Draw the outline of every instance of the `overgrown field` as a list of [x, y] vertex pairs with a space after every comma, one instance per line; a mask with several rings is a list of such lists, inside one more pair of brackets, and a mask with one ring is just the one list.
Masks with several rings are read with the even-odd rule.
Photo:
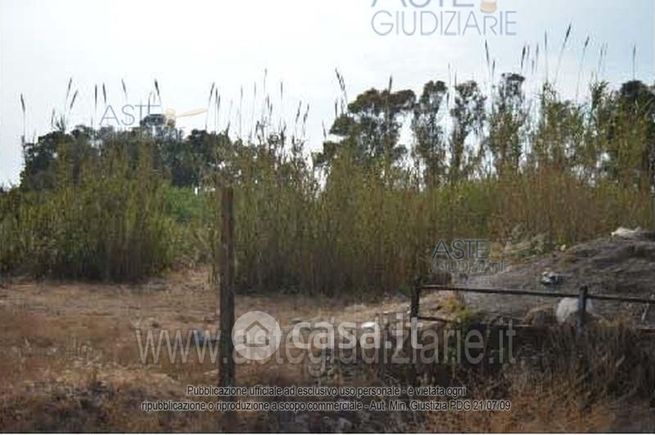
[[[605, 82], [593, 83], [586, 97], [574, 101], [563, 99], [549, 82], [535, 94], [525, 92], [523, 75], [506, 74], [486, 92], [474, 81], [460, 83], [428, 82], [418, 96], [412, 90], [372, 89], [349, 101], [346, 96], [344, 78], [337, 74], [344, 95], [335, 103], [335, 122], [325, 135], [322, 152], [311, 153], [304, 132], [309, 109], [300, 104], [295, 120], [288, 125], [275, 119], [270, 96], [262, 102], [262, 115], [246, 137], [235, 137], [228, 124], [218, 132], [194, 131], [186, 137], [167, 120], [149, 116], [133, 131], [85, 127], [67, 128], [63, 114], [50, 133], [24, 145], [25, 165], [19, 185], [0, 193], [0, 267], [1, 273], [112, 281], [136, 281], [176, 266], [209, 262], [216, 243], [217, 191], [227, 184], [235, 186], [238, 271], [237, 281], [242, 290], [301, 292], [331, 294], [347, 291], [384, 291], [401, 289], [429, 268], [431, 249], [437, 241], [458, 238], [482, 238], [501, 243], [543, 234], [546, 241], [543, 250], [582, 241], [623, 226], [653, 226], [653, 170], [655, 159], [655, 98], [653, 88], [636, 80], [613, 89]], [[210, 107], [220, 110], [220, 98], [213, 92]]]

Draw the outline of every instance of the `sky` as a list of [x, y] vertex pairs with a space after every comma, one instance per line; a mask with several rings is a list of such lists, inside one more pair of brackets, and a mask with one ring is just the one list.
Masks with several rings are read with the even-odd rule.
[[[161, 93], [161, 110], [174, 109], [178, 114], [207, 107], [210, 87], [214, 82], [222, 100], [219, 116], [202, 114], [177, 120], [183, 129], [224, 127], [230, 118], [233, 132], [247, 135], [261, 108], [264, 94], [270, 95], [276, 116], [292, 125], [299, 102], [309, 107], [306, 137], [312, 150], [321, 149], [323, 125], [329, 127], [334, 117], [334, 102], [340, 95], [335, 68], [344, 76], [349, 99], [372, 87], [385, 88], [392, 76], [394, 89], [414, 89], [417, 93], [428, 80], [460, 81], [474, 79], [489, 87], [490, 75], [485, 58], [485, 41], [498, 73], [519, 71], [522, 48], [528, 43], [533, 60], [537, 43], [541, 52], [534, 75], [529, 67], [524, 70], [533, 89], [548, 75], [564, 95], [574, 99], [579, 75], [584, 86], [594, 74], [616, 86], [635, 77], [649, 83], [655, 82], [655, 1], [647, 0], [498, 0], [492, 19], [505, 21], [504, 31], [480, 30], [487, 14], [481, 13], [480, 0], [189, 0], [181, 1], [113, 0], [0, 0], [0, 184], [17, 183], [22, 165], [21, 134], [30, 140], [49, 131], [52, 111], [66, 114], [69, 125], [129, 122], [122, 110], [138, 115], [137, 104], [145, 105], [157, 79]], [[467, 21], [472, 13], [477, 24], [464, 32], [446, 24], [446, 17]], [[107, 105], [102, 99], [95, 108], [94, 89], [106, 85]], [[72, 76], [71, 94], [79, 92], [72, 110], [66, 99], [67, 85]], [[560, 60], [560, 49], [569, 23], [573, 25], [570, 40]], [[420, 17], [424, 26], [411, 33], [413, 17]], [[599, 70], [599, 51], [607, 43], [607, 55]], [[408, 34], [391, 21], [398, 16]], [[581, 55], [586, 37], [591, 39], [585, 56]], [[550, 41], [547, 56], [543, 44], [545, 33]], [[20, 100], [22, 93], [27, 108], [23, 117]], [[127, 98], [122, 91], [121, 79], [126, 83]], [[109, 105], [119, 119], [112, 118]], [[441, 21], [435, 31], [435, 17]], [[633, 63], [633, 47], [638, 53]]]

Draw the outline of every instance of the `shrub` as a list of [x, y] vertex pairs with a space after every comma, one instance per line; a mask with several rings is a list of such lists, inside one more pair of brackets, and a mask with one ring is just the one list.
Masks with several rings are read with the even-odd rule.
[[[166, 212], [162, 178], [154, 170], [147, 151], [148, 145], [144, 143], [144, 150], [141, 154], [136, 168], [131, 168], [129, 162], [120, 151], [111, 152], [99, 159], [85, 162], [77, 180], [67, 177], [55, 189], [46, 191], [12, 191], [3, 201], [0, 229], [3, 241], [0, 251], [0, 263], [3, 268], [39, 276], [126, 281], [137, 280], [158, 272], [170, 265], [176, 253], [174, 243], [177, 230], [175, 222]], [[58, 169], [60, 174], [70, 174], [64, 162]]]

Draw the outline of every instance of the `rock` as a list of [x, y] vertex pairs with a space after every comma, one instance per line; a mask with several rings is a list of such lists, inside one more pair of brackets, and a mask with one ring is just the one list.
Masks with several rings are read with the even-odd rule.
[[541, 284], [548, 287], [554, 287], [560, 285], [564, 282], [564, 276], [549, 270], [545, 270], [542, 274], [540, 281]]
[[641, 227], [633, 230], [625, 228], [620, 226], [617, 230], [611, 233], [612, 238], [637, 239], [642, 231]]
[[[578, 308], [579, 301], [575, 298], [566, 298], [561, 300], [556, 309], [556, 319], [559, 324], [566, 324], [574, 322], [577, 317], [579, 309]], [[595, 315], [593, 304], [590, 299], [587, 303], [586, 311], [588, 319], [596, 319], [599, 317]]]

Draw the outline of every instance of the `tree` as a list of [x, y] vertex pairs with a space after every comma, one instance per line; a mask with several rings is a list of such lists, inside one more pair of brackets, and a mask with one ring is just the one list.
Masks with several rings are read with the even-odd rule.
[[633, 184], [654, 183], [652, 178], [655, 168], [655, 94], [651, 88], [639, 81], [630, 81], [623, 84], [619, 91], [615, 93], [613, 100], [613, 111], [609, 121], [608, 136], [605, 152], [607, 156], [603, 162], [604, 172], [611, 178], [624, 183]]
[[329, 133], [341, 138], [337, 141], [329, 141], [324, 144], [323, 152], [315, 156], [315, 162], [319, 165], [329, 164], [334, 158], [342, 152], [348, 152], [357, 163], [368, 166], [374, 163], [384, 162], [387, 166], [397, 162], [406, 154], [407, 150], [404, 146], [398, 144], [402, 123], [403, 116], [410, 112], [415, 103], [415, 95], [413, 91], [409, 90], [394, 92], [387, 90], [381, 91], [372, 88], [357, 97], [355, 101], [349, 104], [347, 112], [338, 116], [331, 128]]
[[68, 135], [59, 131], [55, 131], [42, 136], [34, 143], [25, 143], [23, 146], [24, 168], [20, 175], [22, 188], [30, 190], [40, 190], [52, 188], [56, 185], [56, 178], [53, 166], [57, 153], [57, 148], [59, 143], [65, 140], [71, 140]]
[[584, 107], [570, 100], [562, 100], [551, 84], [545, 83], [539, 97], [538, 116], [535, 128], [531, 129], [530, 136], [531, 142], [531, 153], [529, 157], [529, 163], [535, 168], [551, 168], [561, 172], [566, 172], [575, 167], [579, 159], [576, 155], [584, 140]]
[[475, 81], [468, 81], [455, 86], [456, 93], [454, 106], [450, 112], [452, 119], [453, 127], [449, 143], [450, 160], [449, 169], [449, 178], [451, 183], [455, 183], [466, 177], [475, 166], [481, 157], [480, 152], [476, 155], [474, 150], [467, 146], [467, 140], [472, 133], [480, 135], [486, 117], [485, 104], [486, 98], [482, 93]]
[[217, 168], [220, 161], [226, 157], [225, 151], [222, 147], [229, 146], [230, 142], [228, 137], [222, 134], [210, 133], [204, 130], [194, 130], [185, 140], [167, 140], [163, 142], [162, 158], [164, 166], [170, 174], [172, 184], [179, 187], [195, 187], [203, 184], [203, 178], [213, 169]]
[[525, 78], [519, 74], [507, 73], [502, 75], [498, 88], [498, 92], [493, 103], [489, 120], [489, 133], [487, 144], [493, 159], [497, 174], [502, 177], [507, 172], [517, 173], [523, 152], [523, 143], [521, 131], [528, 117], [527, 113], [524, 107], [525, 97], [522, 88]]
[[447, 87], [443, 81], [430, 81], [424, 85], [423, 92], [413, 111], [413, 117], [411, 126], [415, 141], [415, 154], [424, 166], [424, 178], [427, 186], [437, 186], [444, 177], [447, 169], [446, 160], [446, 150], [445, 135], [440, 116], [443, 104], [448, 92]]

